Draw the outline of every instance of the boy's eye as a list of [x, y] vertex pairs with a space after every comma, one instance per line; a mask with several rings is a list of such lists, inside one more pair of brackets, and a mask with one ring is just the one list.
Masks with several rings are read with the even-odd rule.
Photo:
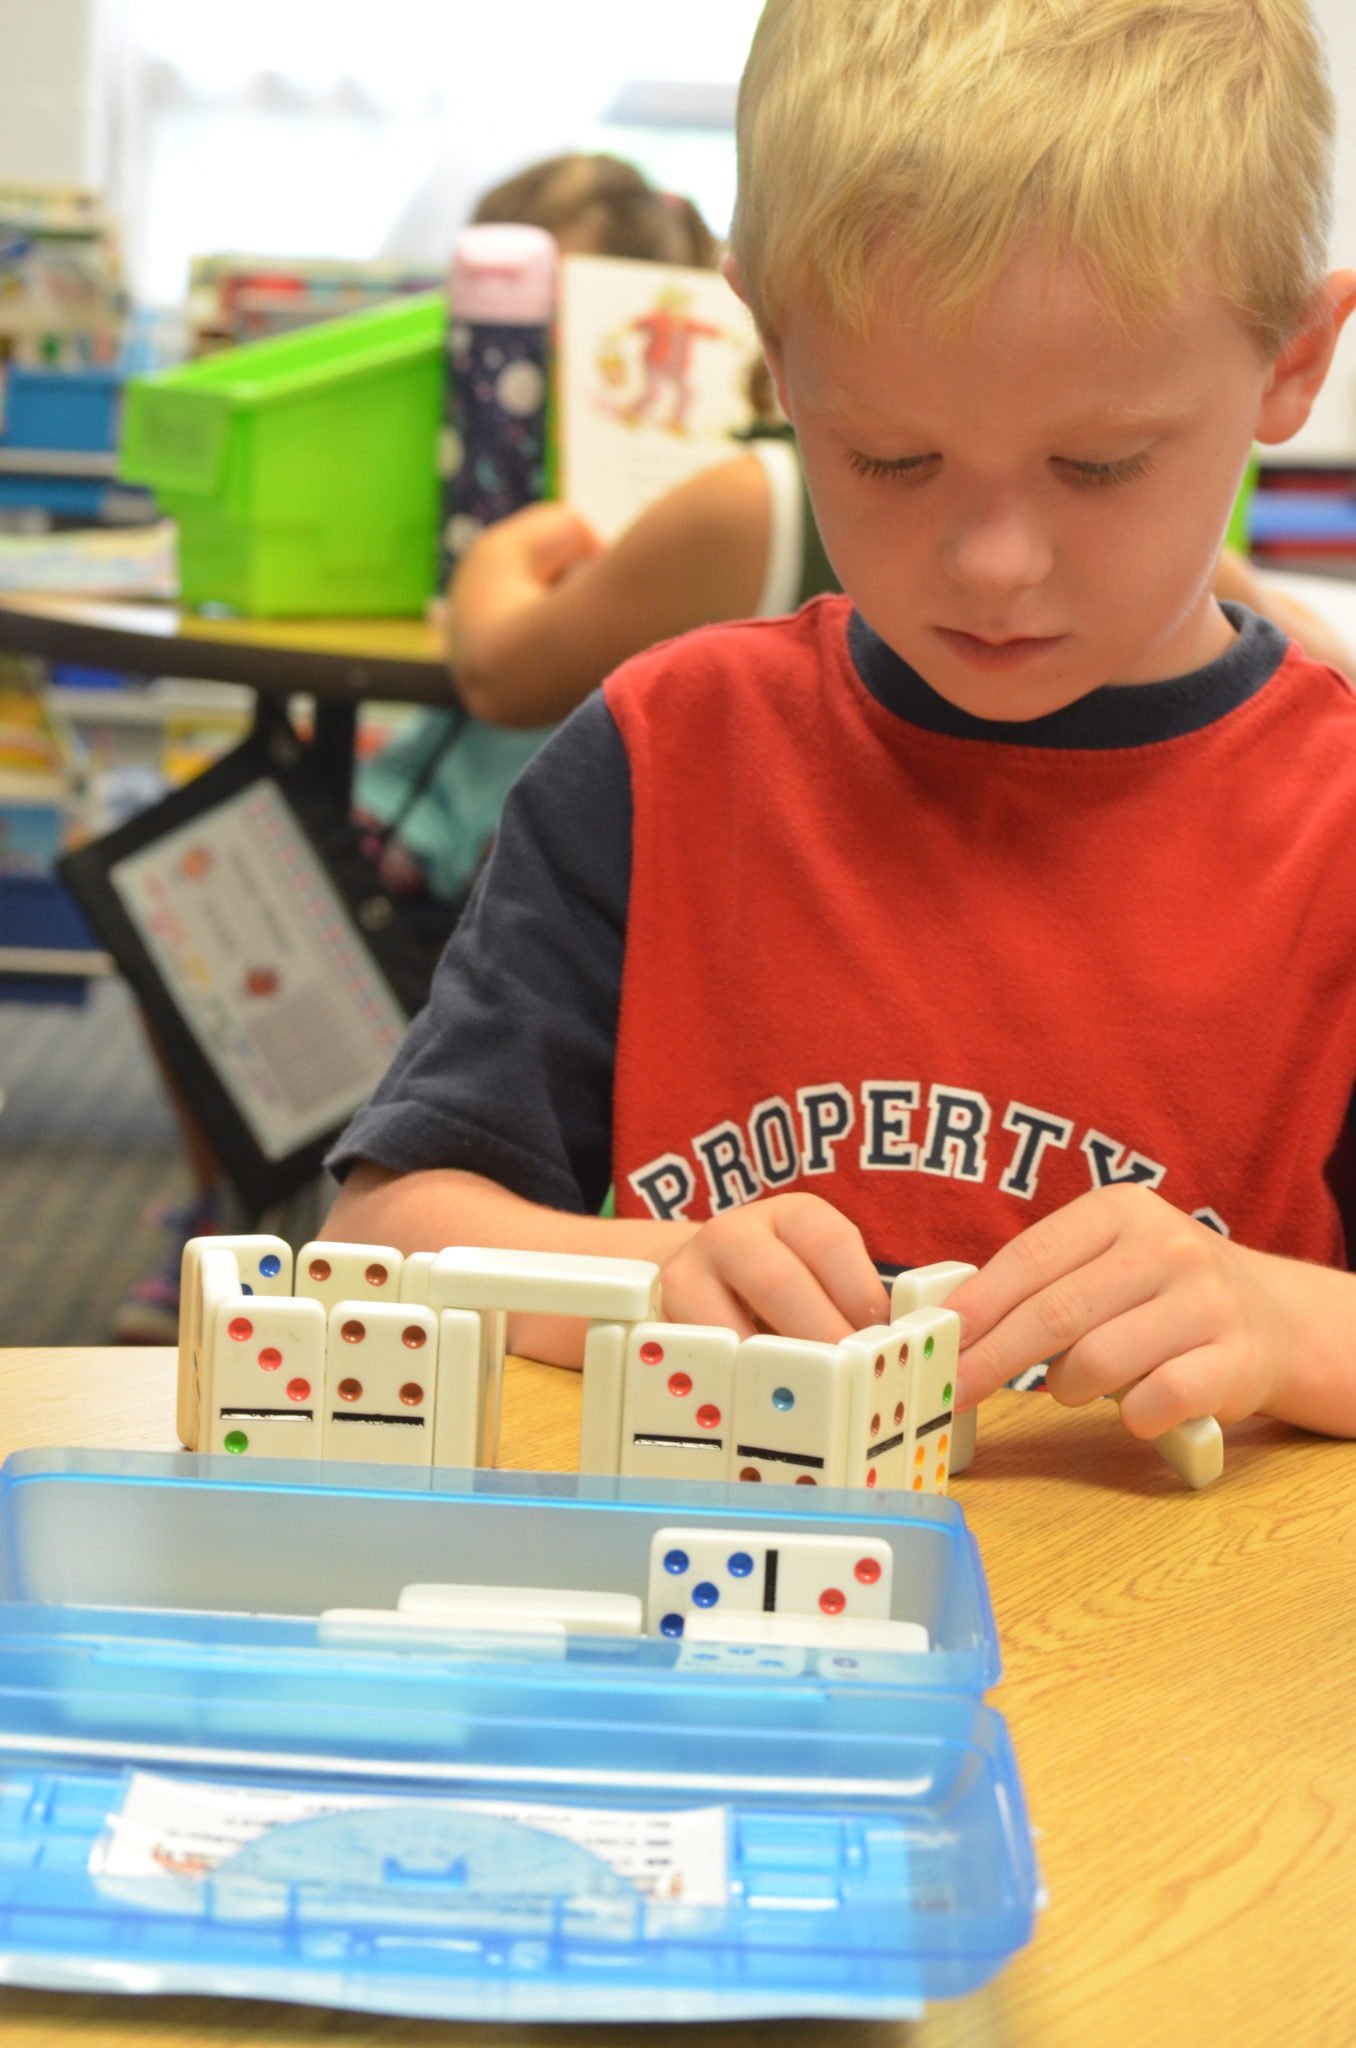
[[1127, 483], [1145, 474], [1152, 467], [1152, 458], [1148, 450], [1135, 455], [1110, 462], [1089, 462], [1057, 457], [1052, 459], [1057, 469], [1070, 480], [1078, 484], [1096, 487]]
[[849, 449], [847, 459], [852, 470], [858, 475], [875, 480], [897, 480], [914, 478], [922, 472], [930, 472], [940, 459], [934, 455], [909, 456], [894, 458], [880, 458]]

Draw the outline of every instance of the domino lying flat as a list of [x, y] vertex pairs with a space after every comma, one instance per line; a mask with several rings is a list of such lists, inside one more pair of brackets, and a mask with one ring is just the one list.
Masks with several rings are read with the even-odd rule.
[[[497, 1453], [501, 1386], [509, 1312], [573, 1315], [586, 1320], [579, 1470], [628, 1477], [894, 1489], [941, 1495], [974, 1450], [974, 1416], [954, 1413], [960, 1323], [944, 1301], [975, 1269], [952, 1261], [898, 1275], [891, 1290], [890, 1319], [831, 1345], [659, 1320], [659, 1269], [650, 1262], [462, 1247], [404, 1257], [396, 1248], [313, 1241], [293, 1257], [280, 1238], [196, 1238], [184, 1249], [177, 1424], [188, 1447], [229, 1453], [432, 1466], [493, 1466]], [[1206, 1485], [1222, 1467], [1222, 1438], [1212, 1418], [1201, 1418], [1159, 1439], [1157, 1447], [1190, 1486]]]

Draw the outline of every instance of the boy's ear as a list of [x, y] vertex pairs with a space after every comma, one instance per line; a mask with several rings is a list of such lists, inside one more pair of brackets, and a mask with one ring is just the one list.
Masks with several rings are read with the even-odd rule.
[[1335, 271], [1325, 281], [1303, 326], [1272, 362], [1253, 438], [1271, 444], [1287, 441], [1304, 425], [1325, 379], [1343, 326], [1356, 305], [1356, 271]]
[[[789, 421], [793, 418], [789, 404], [780, 349], [774, 336], [760, 325], [758, 332], [767, 366], [772, 379], [779, 407]], [[749, 296], [737, 263], [732, 255], [726, 254], [721, 263], [722, 273], [736, 295], [752, 311]]]

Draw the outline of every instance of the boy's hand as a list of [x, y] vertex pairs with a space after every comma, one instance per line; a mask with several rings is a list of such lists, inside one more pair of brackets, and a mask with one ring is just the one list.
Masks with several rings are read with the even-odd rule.
[[790, 1194], [765, 1198], [707, 1220], [662, 1269], [662, 1314], [672, 1321], [724, 1325], [746, 1337], [760, 1331], [834, 1344], [855, 1329], [887, 1319], [888, 1299], [858, 1230], [838, 1211], [816, 1195]]
[[1121, 1185], [1093, 1190], [1021, 1233], [947, 1301], [964, 1318], [958, 1407], [969, 1408], [1019, 1373], [1049, 1358], [1048, 1388], [1061, 1404], [1078, 1407], [1130, 1385], [1120, 1411], [1129, 1433], [1149, 1440], [1191, 1417], [1213, 1415], [1226, 1424], [1274, 1405], [1292, 1370], [1291, 1350], [1299, 1317], [1284, 1278], [1307, 1270], [1247, 1249], [1181, 1213], [1143, 1186]]

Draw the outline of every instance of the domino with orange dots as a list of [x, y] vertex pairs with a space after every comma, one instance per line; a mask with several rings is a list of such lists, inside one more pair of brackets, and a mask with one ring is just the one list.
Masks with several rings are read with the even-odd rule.
[[953, 1311], [939, 1307], [919, 1307], [889, 1325], [892, 1335], [899, 1334], [911, 1349], [903, 1485], [917, 1494], [945, 1495], [949, 1484], [960, 1325]]
[[433, 1461], [434, 1421], [438, 1388], [438, 1320], [435, 1312], [424, 1304], [356, 1299], [336, 1302], [328, 1313], [324, 1367], [321, 1455], [328, 1459], [428, 1467]]

